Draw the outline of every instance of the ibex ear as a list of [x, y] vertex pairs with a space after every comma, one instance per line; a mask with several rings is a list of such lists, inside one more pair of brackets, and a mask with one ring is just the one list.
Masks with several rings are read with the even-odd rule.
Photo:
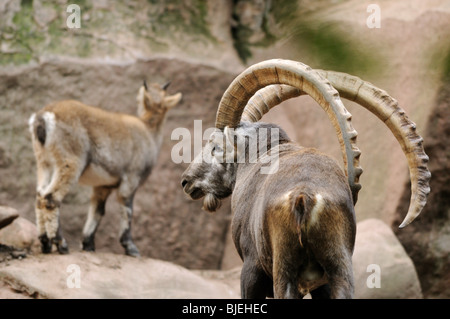
[[166, 96], [164, 99], [164, 106], [170, 109], [179, 103], [182, 97], [182, 93], [178, 92], [180, 93], [174, 94], [176, 95]]

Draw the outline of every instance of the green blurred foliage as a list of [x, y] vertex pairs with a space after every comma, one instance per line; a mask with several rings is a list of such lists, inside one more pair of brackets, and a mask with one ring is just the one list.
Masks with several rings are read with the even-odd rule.
[[[323, 21], [319, 18], [311, 19], [311, 14], [314, 8], [309, 8], [300, 1], [294, 0], [278, 0], [276, 1], [265, 1], [268, 10], [264, 15], [261, 30], [264, 34], [264, 38], [256, 42], [251, 42], [252, 30], [244, 25], [240, 24], [239, 13], [234, 12], [234, 19], [238, 21], [233, 30], [234, 45], [240, 57], [244, 63], [252, 56], [252, 48], [261, 47], [268, 47], [281, 39], [288, 38], [294, 48], [302, 49], [306, 47], [311, 56], [318, 60], [317, 64], [323, 68], [356, 73], [368, 73], [377, 68], [377, 62], [381, 58], [371, 53], [369, 49], [363, 47], [349, 36], [337, 22]], [[247, 2], [252, 0], [234, 0], [235, 4], [240, 1]]]

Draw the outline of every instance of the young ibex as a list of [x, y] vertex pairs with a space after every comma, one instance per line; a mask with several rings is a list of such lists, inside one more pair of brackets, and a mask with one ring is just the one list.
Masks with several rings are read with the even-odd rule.
[[110, 112], [71, 100], [52, 103], [30, 117], [29, 122], [35, 156], [37, 163], [37, 194], [35, 211], [42, 251], [49, 254], [54, 243], [60, 253], [68, 253], [68, 246], [60, 231], [59, 218], [61, 202], [74, 184], [79, 183], [92, 186], [93, 192], [86, 222], [83, 229], [83, 250], [95, 251], [94, 239], [95, 233], [105, 210], [105, 203], [112, 190], [117, 189], [117, 197], [121, 208], [120, 241], [127, 255], [139, 256], [139, 252], [131, 238], [132, 203], [136, 191], [149, 175], [156, 162], [162, 142], [162, 129], [168, 110], [175, 106], [181, 100], [182, 94], [166, 95], [167, 85], [161, 86], [157, 84], [148, 85], [144, 82], [137, 95], [138, 109], [138, 116]]
[[[341, 73], [315, 71], [301, 63], [283, 60], [270, 60], [252, 66], [235, 79], [222, 97], [216, 117], [216, 130], [199, 155], [203, 160], [197, 159], [187, 168], [182, 177], [183, 190], [194, 200], [204, 197], [204, 209], [213, 211], [220, 206], [220, 200], [232, 194], [232, 234], [235, 245], [244, 263], [241, 276], [241, 294], [243, 298], [263, 298], [269, 296], [280, 298], [299, 298], [310, 292], [313, 298], [352, 298], [354, 292], [352, 258], [356, 229], [354, 206], [360, 186], [357, 181], [362, 172], [359, 163], [360, 150], [355, 146], [357, 133], [350, 124], [351, 115], [346, 111], [339, 97], [339, 93], [359, 103], [384, 120], [397, 138], [407, 156], [411, 174], [413, 198], [410, 209], [402, 227], [412, 221], [420, 212], [426, 202], [430, 175], [426, 163], [428, 159], [423, 150], [421, 137], [414, 132], [415, 126], [397, 106], [395, 101], [384, 92], [361, 80]], [[337, 132], [344, 158], [345, 175], [334, 160], [314, 149], [301, 147], [290, 141], [286, 134], [275, 125], [256, 123], [270, 108], [291, 97], [298, 96], [304, 92], [312, 96], [327, 113]], [[236, 158], [244, 158], [240, 152], [248, 152], [250, 145], [238, 145], [252, 140], [254, 132], [259, 136], [256, 140], [269, 146], [270, 151], [257, 154], [259, 161], [236, 161]], [[267, 158], [275, 155], [278, 162], [277, 169], [270, 174], [259, 174]], [[269, 128], [280, 131], [276, 141], [272, 140], [273, 136], [260, 128]], [[325, 78], [329, 78], [335, 89]]]

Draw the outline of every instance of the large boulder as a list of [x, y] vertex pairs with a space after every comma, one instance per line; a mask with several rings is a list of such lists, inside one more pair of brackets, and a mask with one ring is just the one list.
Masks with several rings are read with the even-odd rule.
[[4, 206], [0, 206], [0, 230], [5, 227], [12, 223], [17, 217], [19, 217], [17, 210], [16, 210], [13, 208], [8, 207]]
[[421, 288], [413, 262], [406, 253], [403, 247], [393, 232], [387, 224], [380, 220], [376, 219], [367, 219], [357, 224], [357, 233], [353, 261], [355, 285], [355, 298], [368, 298], [372, 299], [379, 298], [387, 299], [410, 298], [422, 298]]
[[168, 262], [147, 258], [137, 258], [107, 253], [95, 253], [80, 252], [67, 255], [46, 255], [30, 256], [22, 260], [11, 260], [6, 267], [0, 267], [0, 281], [17, 291], [36, 298], [84, 298], [94, 299], [115, 298], [153, 298], [175, 298], [179, 299], [210, 298], [239, 298], [234, 289], [228, 285], [217, 280], [207, 279], [178, 265]]
[[0, 230], [0, 244], [7, 246], [14, 250], [24, 251], [28, 252], [33, 253], [39, 252], [40, 244], [38, 238], [38, 232], [36, 227], [33, 223], [22, 217], [18, 217], [8, 226]]

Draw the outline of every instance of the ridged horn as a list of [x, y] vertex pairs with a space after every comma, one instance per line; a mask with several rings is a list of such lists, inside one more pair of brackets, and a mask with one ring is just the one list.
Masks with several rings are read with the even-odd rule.
[[319, 73], [326, 77], [339, 92], [343, 97], [356, 102], [361, 105], [374, 114], [382, 121], [386, 124], [398, 141], [407, 159], [409, 169], [411, 184], [411, 194], [410, 205], [406, 216], [399, 227], [402, 228], [409, 224], [419, 215], [426, 203], [430, 188], [429, 183], [431, 174], [427, 166], [429, 159], [423, 148], [423, 139], [416, 131], [416, 124], [410, 120], [403, 109], [398, 106], [398, 102], [385, 91], [378, 88], [368, 82], [362, 80], [358, 77], [339, 72], [325, 71], [320, 70]]
[[[427, 163], [429, 159], [423, 148], [423, 139], [416, 131], [416, 126], [413, 122], [409, 120], [403, 109], [398, 106], [398, 102], [386, 92], [365, 81], [355, 76], [343, 73], [330, 71], [317, 70], [323, 77], [327, 78], [340, 95], [361, 105], [374, 114], [387, 125], [400, 144], [408, 162], [411, 182], [411, 198], [408, 213], [399, 227], [402, 228], [409, 224], [419, 215], [426, 203], [427, 196], [430, 191], [429, 182], [431, 175], [427, 167]], [[274, 106], [290, 98], [306, 94], [293, 87], [289, 87], [285, 85], [275, 85], [272, 87], [267, 87], [262, 90], [249, 101], [243, 113], [242, 120], [253, 121], [257, 121]]]
[[250, 99], [245, 107], [240, 121], [256, 122], [260, 120], [269, 110], [282, 102], [292, 98], [307, 94], [294, 87], [287, 85], [270, 85], [260, 90]]
[[345, 170], [353, 196], [354, 204], [357, 200], [357, 194], [361, 187], [359, 180], [362, 170], [359, 166], [359, 160], [360, 152], [356, 145], [357, 131], [351, 126], [351, 115], [345, 108], [337, 92], [325, 78], [305, 64], [288, 60], [275, 59], [261, 62], [250, 67], [236, 77], [227, 89], [221, 99], [216, 116], [216, 128], [223, 130], [224, 126], [235, 127], [241, 122], [241, 116], [248, 101], [254, 94], [264, 87], [275, 84], [283, 84], [291, 86], [311, 96], [326, 112], [336, 131], [341, 148]]

